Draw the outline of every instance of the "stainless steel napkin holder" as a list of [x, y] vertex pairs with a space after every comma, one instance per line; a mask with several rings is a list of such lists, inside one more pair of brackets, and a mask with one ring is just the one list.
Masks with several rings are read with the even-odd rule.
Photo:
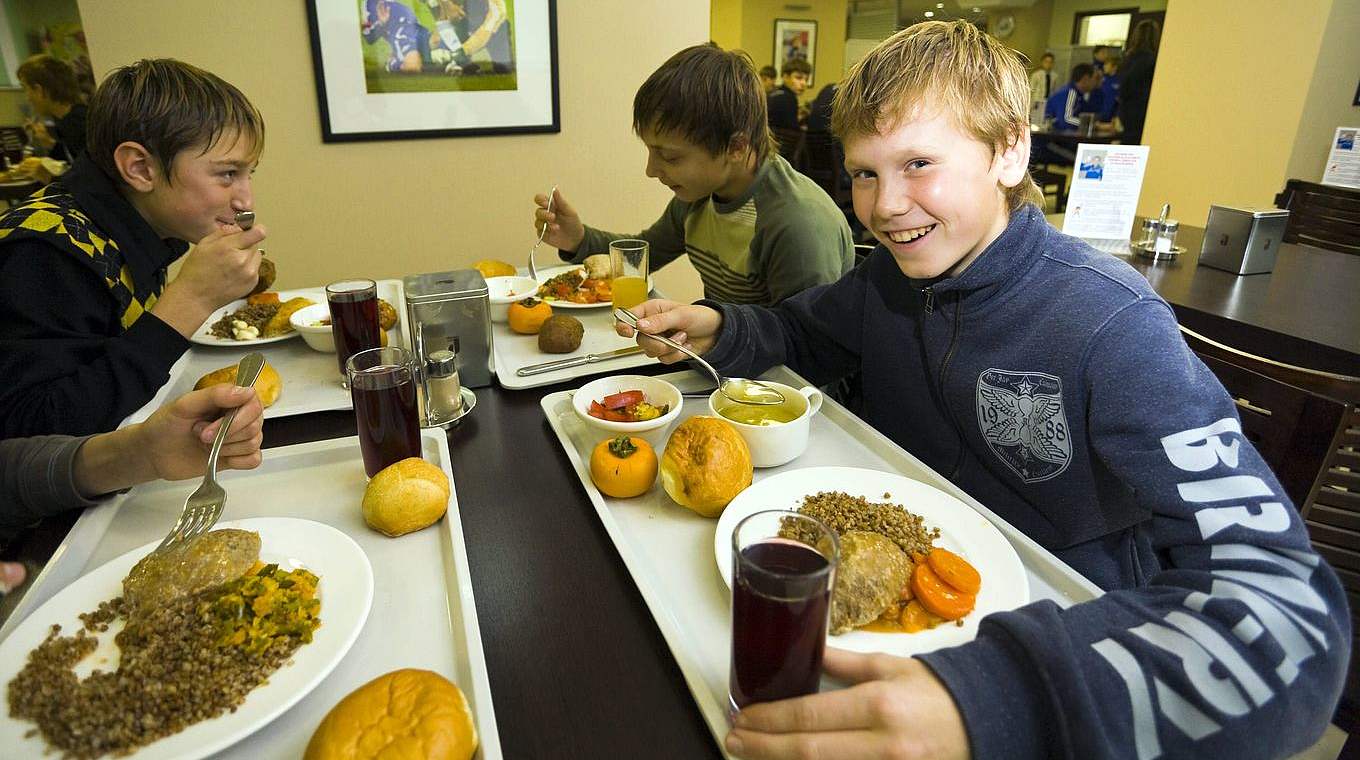
[[490, 385], [493, 371], [492, 337], [487, 284], [478, 270], [468, 269], [406, 276], [403, 281], [408, 322], [412, 333], [411, 347], [419, 366], [424, 366], [431, 353], [453, 347], [457, 355], [461, 386], [476, 388]]
[[1211, 205], [1198, 263], [1202, 265], [1242, 275], [1265, 273], [1273, 270], [1278, 248], [1283, 238], [1290, 211], [1279, 209], [1256, 209]]

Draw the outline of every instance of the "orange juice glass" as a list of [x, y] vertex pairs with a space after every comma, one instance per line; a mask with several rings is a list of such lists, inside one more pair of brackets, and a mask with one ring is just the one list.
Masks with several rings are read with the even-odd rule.
[[616, 308], [631, 308], [647, 300], [649, 288], [647, 284], [649, 272], [649, 245], [647, 241], [634, 239], [614, 240], [610, 245], [609, 250], [611, 269], [612, 306]]

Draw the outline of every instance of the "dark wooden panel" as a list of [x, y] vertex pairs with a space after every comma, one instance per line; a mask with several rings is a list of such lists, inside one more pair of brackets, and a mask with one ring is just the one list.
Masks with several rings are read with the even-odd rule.
[[1354, 531], [1360, 531], [1360, 512], [1342, 509], [1314, 502], [1307, 515], [1308, 521]]

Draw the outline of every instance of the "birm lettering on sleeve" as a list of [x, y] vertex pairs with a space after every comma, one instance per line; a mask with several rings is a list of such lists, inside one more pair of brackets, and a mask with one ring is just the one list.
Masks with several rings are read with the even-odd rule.
[[[1175, 686], [1144, 669], [1152, 657], [1137, 658], [1125, 644], [1108, 637], [1091, 646], [1120, 676], [1128, 692], [1136, 754], [1141, 759], [1157, 758], [1163, 753], [1158, 720], [1194, 741], [1221, 731], [1223, 720], [1241, 717], [1269, 702], [1276, 692], [1243, 652], [1267, 636], [1283, 651], [1272, 672], [1285, 686], [1295, 682], [1303, 662], [1329, 647], [1325, 634], [1304, 617], [1304, 611], [1326, 614], [1325, 600], [1311, 587], [1310, 578], [1321, 560], [1307, 552], [1272, 551], [1245, 544], [1218, 544], [1210, 547], [1210, 560], [1216, 564], [1247, 560], [1276, 566], [1277, 572], [1220, 569], [1214, 573], [1209, 593], [1189, 590], [1181, 605], [1189, 611], [1171, 610], [1160, 622], [1148, 621], [1128, 630], [1136, 639], [1174, 657], [1181, 670]], [[1232, 527], [1263, 533], [1278, 533], [1291, 527], [1289, 509], [1266, 481], [1251, 474], [1237, 474], [1242, 433], [1239, 420], [1226, 417], [1210, 425], [1167, 436], [1160, 441], [1170, 462], [1182, 472], [1205, 475], [1178, 483], [1178, 494], [1194, 510], [1196, 524], [1204, 541]], [[1226, 635], [1201, 617], [1207, 613], [1231, 626]]]

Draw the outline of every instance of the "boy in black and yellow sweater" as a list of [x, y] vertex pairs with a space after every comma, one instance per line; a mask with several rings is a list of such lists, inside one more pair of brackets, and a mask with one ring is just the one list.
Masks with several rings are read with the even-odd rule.
[[[188, 338], [214, 310], [248, 293], [257, 284], [263, 225], [243, 231], [234, 223], [235, 212], [252, 208], [251, 176], [264, 143], [264, 119], [239, 90], [210, 73], [174, 60], [145, 60], [112, 72], [96, 93], [89, 107], [86, 154], [58, 181], [0, 216], [0, 377], [0, 438], [51, 433], [78, 435], [112, 430], [124, 417], [150, 400], [168, 377], [169, 369], [188, 347]], [[190, 243], [196, 243], [173, 282], [166, 283], [166, 266], [185, 255]]]

